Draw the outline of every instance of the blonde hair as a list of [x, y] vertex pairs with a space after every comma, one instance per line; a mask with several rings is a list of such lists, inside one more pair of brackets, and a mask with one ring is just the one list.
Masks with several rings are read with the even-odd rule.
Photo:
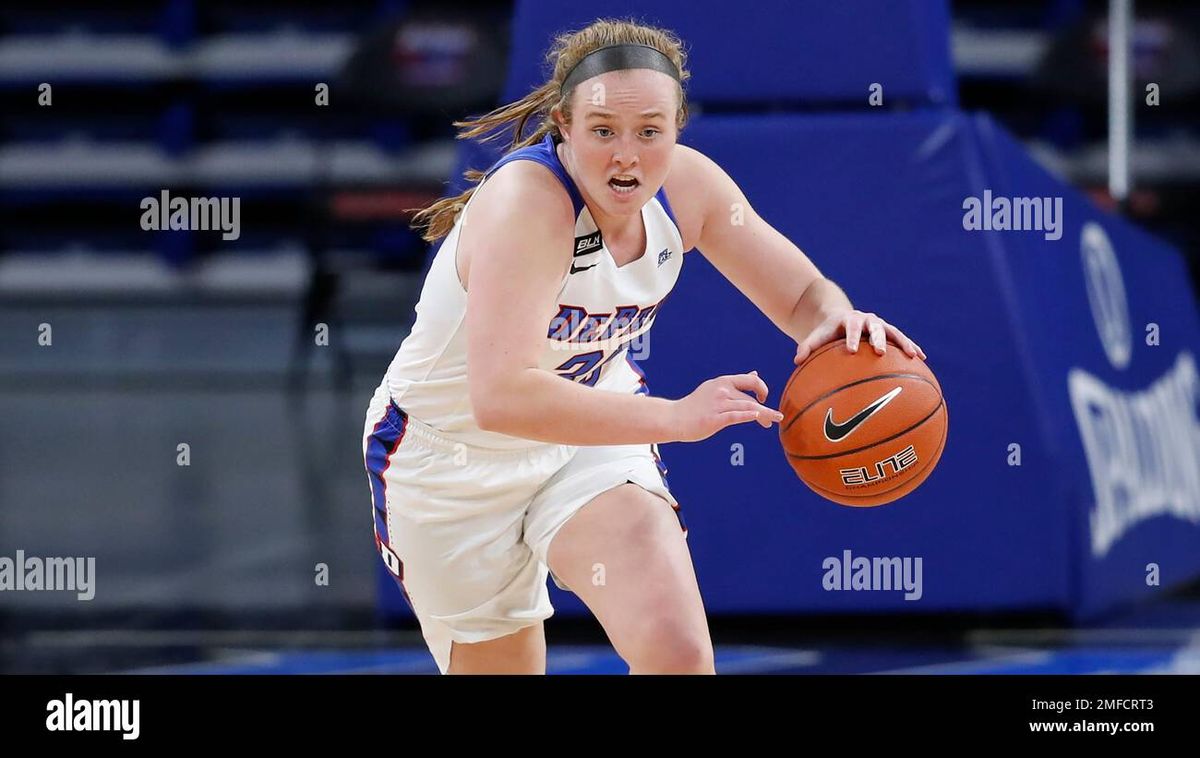
[[[591, 52], [604, 47], [621, 44], [640, 44], [655, 48], [669, 59], [679, 70], [679, 106], [676, 116], [676, 127], [682, 130], [688, 116], [685, 92], [682, 85], [690, 75], [685, 68], [686, 54], [678, 37], [668, 30], [640, 24], [633, 20], [599, 19], [584, 28], [557, 36], [545, 56], [553, 71], [549, 80], [516, 102], [503, 106], [477, 118], [453, 122], [459, 130], [457, 138], [490, 142], [511, 129], [510, 151], [538, 143], [549, 133], [561, 138], [559, 127], [550, 114], [557, 109], [566, 123], [570, 123], [572, 91], [560, 91], [564, 79], [574, 66]], [[440, 199], [414, 215], [412, 224], [427, 242], [435, 242], [450, 232], [458, 215], [485, 175], [481, 170], [467, 170], [463, 176], [474, 185], [457, 196]], [[528, 137], [523, 134], [526, 125], [534, 118], [539, 124]]]

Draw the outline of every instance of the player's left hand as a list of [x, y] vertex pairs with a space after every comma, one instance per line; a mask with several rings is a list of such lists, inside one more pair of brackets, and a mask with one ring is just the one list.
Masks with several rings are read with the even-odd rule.
[[867, 334], [869, 343], [879, 356], [886, 352], [888, 338], [900, 346], [909, 357], [927, 358], [924, 351], [895, 326], [888, 323], [875, 314], [853, 310], [843, 310], [832, 315], [814, 329], [798, 346], [793, 364], [799, 365], [816, 349], [825, 344], [836, 341], [844, 335], [847, 348], [852, 353], [857, 352], [862, 334]]

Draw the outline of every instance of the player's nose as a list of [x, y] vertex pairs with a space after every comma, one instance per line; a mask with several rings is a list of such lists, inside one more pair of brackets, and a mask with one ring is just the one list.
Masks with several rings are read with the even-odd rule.
[[613, 156], [613, 162], [623, 168], [629, 168], [637, 165], [639, 158], [636, 143], [630, 141], [628, 137], [621, 140], [616, 146]]
[[615, 154], [613, 162], [619, 172], [629, 172], [638, 166], [638, 160], [636, 156], [631, 157], [626, 154]]

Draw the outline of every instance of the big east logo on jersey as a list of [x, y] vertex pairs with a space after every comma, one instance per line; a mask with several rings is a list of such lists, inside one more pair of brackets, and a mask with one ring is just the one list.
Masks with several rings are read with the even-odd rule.
[[558, 312], [550, 323], [547, 337], [551, 340], [577, 342], [589, 342], [601, 340], [619, 339], [649, 327], [661, 302], [642, 308], [636, 305], [625, 305], [617, 306], [614, 313], [588, 313], [584, 307], [560, 304]]

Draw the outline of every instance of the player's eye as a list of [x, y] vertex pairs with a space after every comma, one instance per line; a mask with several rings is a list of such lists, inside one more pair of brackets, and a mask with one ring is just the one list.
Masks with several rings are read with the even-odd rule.
[[661, 132], [657, 129], [653, 128], [647, 128], [641, 131], [641, 135], [645, 138], [649, 139], [656, 136]]
[[607, 127], [597, 127], [592, 130], [598, 137], [605, 138], [609, 137], [613, 134], [612, 130]]

